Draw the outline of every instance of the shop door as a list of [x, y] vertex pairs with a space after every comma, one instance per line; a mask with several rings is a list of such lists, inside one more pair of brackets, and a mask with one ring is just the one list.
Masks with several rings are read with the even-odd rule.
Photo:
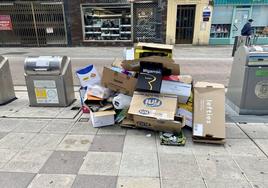
[[15, 3], [10, 3], [0, 4], [0, 15], [10, 18], [10, 23], [11, 27], [7, 29], [0, 30], [0, 46], [29, 46], [33, 47], [48, 46], [67, 46], [66, 29], [63, 4], [61, 2], [53, 3], [45, 2], [47, 3], [31, 2], [17, 2]]
[[194, 27], [195, 17], [195, 9], [196, 9], [195, 5], [178, 5], [177, 10], [177, 14], [176, 33], [176, 43], [179, 44], [192, 44], [193, 40]]
[[233, 27], [232, 31], [233, 31], [232, 37], [234, 38], [235, 36], [239, 36], [241, 35], [241, 31], [244, 25], [248, 20], [249, 19], [250, 9], [248, 8], [243, 8], [239, 9], [236, 9], [236, 13], [235, 14]]

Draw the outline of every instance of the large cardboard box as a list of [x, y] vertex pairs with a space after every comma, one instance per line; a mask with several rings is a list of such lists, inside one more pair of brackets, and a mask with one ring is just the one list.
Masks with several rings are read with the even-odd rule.
[[137, 79], [133, 77], [129, 76], [125, 74], [114, 71], [112, 69], [105, 67], [104, 66], [102, 80], [102, 84], [103, 86], [112, 90], [118, 92], [128, 95], [132, 96], [133, 93], [136, 87], [137, 81]]
[[177, 96], [171, 95], [164, 95], [148, 93], [135, 92], [132, 99], [129, 111], [129, 114], [133, 115], [133, 119], [136, 127], [145, 128], [157, 131], [172, 132], [179, 132], [185, 124], [185, 118], [180, 116], [181, 117], [176, 117], [177, 100]]
[[198, 138], [204, 142], [204, 140], [211, 140], [211, 141], [219, 139], [225, 139], [225, 89], [223, 85], [214, 83], [202, 82], [197, 82], [194, 87], [194, 115], [193, 136], [195, 137], [195, 141], [198, 141]]
[[177, 105], [177, 96], [173, 95], [164, 95], [149, 93], [134, 92], [134, 93], [130, 106], [128, 113], [133, 115], [137, 115], [147, 117], [151, 117], [156, 119], [165, 120], [174, 120], [174, 117], [176, 113]]
[[127, 70], [130, 71], [134, 71], [138, 72], [140, 69], [140, 62], [146, 62], [159, 63], [163, 65], [163, 75], [172, 75], [170, 74], [176, 75], [180, 75], [180, 66], [179, 64], [175, 64], [174, 60], [168, 58], [166, 57], [152, 56], [150, 57], [146, 57], [138, 59], [132, 60], [126, 60], [122, 61], [122, 67]]

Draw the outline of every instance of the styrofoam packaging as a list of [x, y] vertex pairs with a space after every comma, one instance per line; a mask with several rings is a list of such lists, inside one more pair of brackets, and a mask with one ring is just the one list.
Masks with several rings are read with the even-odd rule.
[[114, 97], [113, 102], [113, 106], [114, 104], [115, 109], [125, 109], [129, 107], [132, 99], [132, 97], [125, 95], [120, 93], [118, 96]]
[[80, 85], [83, 87], [87, 87], [89, 88], [93, 86], [93, 85], [100, 84], [101, 80], [101, 78], [99, 74], [94, 66], [95, 65], [90, 65], [88, 66], [77, 71], [76, 70], [76, 74], [80, 82]]

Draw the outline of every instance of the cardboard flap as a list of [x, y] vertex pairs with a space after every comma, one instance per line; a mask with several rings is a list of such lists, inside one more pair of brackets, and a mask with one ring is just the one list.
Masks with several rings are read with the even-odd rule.
[[223, 84], [214, 83], [204, 82], [197, 82], [194, 87], [197, 88], [211, 88], [220, 89], [225, 88]]
[[160, 49], [169, 50], [173, 50], [174, 46], [172, 45], [163, 44], [153, 43], [139, 43], [136, 45], [136, 49], [137, 48], [143, 49], [145, 46], [145, 48]]

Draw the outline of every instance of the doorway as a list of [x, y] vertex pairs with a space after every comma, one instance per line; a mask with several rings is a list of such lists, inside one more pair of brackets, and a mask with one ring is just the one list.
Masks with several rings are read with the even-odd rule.
[[176, 44], [192, 44], [193, 40], [194, 28], [195, 16], [196, 6], [194, 5], [178, 5], [177, 8], [177, 13], [176, 32]]

